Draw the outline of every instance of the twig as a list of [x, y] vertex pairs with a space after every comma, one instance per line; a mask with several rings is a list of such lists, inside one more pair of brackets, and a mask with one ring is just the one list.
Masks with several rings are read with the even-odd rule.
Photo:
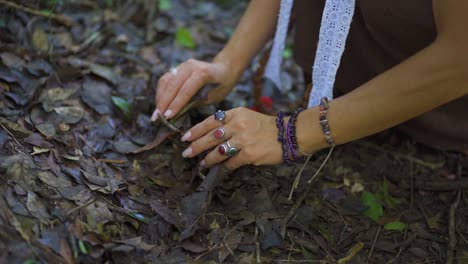
[[456, 210], [460, 202], [461, 198], [461, 191], [458, 191], [455, 200], [450, 207], [449, 218], [449, 241], [447, 251], [447, 257], [446, 264], [452, 264], [454, 259], [455, 248], [457, 243], [456, 232], [456, 224], [455, 222]]
[[286, 229], [289, 222], [292, 218], [294, 215], [296, 211], [308, 195], [312, 188], [312, 185], [308, 184], [307, 187], [307, 188], [294, 204], [291, 208], [286, 216], [283, 220], [281, 226], [281, 234], [282, 238], [284, 238], [286, 233]]
[[397, 260], [403, 251], [403, 249], [409, 245], [417, 236], [417, 234], [413, 234], [410, 238], [406, 239], [406, 238], [408, 231], [408, 227], [406, 227], [404, 237], [405, 241], [401, 242], [399, 245], [399, 249], [397, 255], [393, 258], [387, 262], [385, 263], [388, 264], [392, 263]]
[[361, 251], [364, 246], [364, 244], [365, 243], [359, 242], [353, 246], [350, 250], [348, 255], [345, 257], [339, 260], [338, 260], [337, 264], [343, 264], [347, 263], [356, 255]]
[[0, 122], [0, 125], [13, 139], [19, 146], [23, 147], [23, 146], [16, 138], [13, 133], [2, 124]]
[[304, 170], [304, 169], [310, 160], [312, 156], [313, 155], [307, 155], [307, 159], [306, 160], [303, 164], [301, 168], [296, 176], [295, 180], [291, 189], [290, 194], [288, 198], [288, 200], [291, 200], [295, 189], [297, 189], [298, 186], [300, 181], [301, 176]]
[[179, 129], [175, 127], [171, 124], [170, 125], [169, 121], [165, 118], [166, 117], [160, 114], [158, 114], [159, 118], [163, 124], [171, 130], [175, 132], [181, 133], [183, 132], [179, 130]]
[[419, 165], [430, 169], [433, 170], [442, 168], [445, 163], [445, 161], [440, 162], [436, 163], [431, 162], [422, 160], [412, 156], [404, 154], [394, 151], [386, 149], [382, 147], [369, 142], [361, 141], [357, 141], [356, 144], [378, 151], [388, 154], [392, 155], [397, 158], [401, 158], [414, 162], [414, 163]]
[[261, 257], [260, 244], [258, 240], [259, 234], [259, 230], [257, 224], [255, 227], [255, 239], [256, 255], [256, 263], [259, 264], [261, 263]]
[[377, 229], [375, 237], [373, 241], [373, 243], [370, 250], [367, 260], [368, 263], [371, 257], [377, 241], [381, 230], [381, 225], [379, 225], [378, 229]]
[[317, 177], [319, 173], [322, 169], [330, 157], [334, 149], [334, 145], [333, 147], [331, 147], [329, 151], [327, 156], [321, 165], [316, 172], [307, 183], [309, 184]]
[[4, 0], [0, 0], [0, 4], [6, 5], [13, 8], [29, 13], [33, 15], [39, 16], [55, 20], [60, 23], [68, 27], [72, 26], [73, 25], [73, 21], [69, 18], [62, 15], [44, 12], [37, 10], [32, 9], [9, 1]]
[[65, 213], [65, 215], [68, 215], [84, 207], [86, 207], [90, 205], [94, 202], [96, 201], [95, 197], [94, 199], [89, 199], [91, 200], [83, 204], [72, 209]]

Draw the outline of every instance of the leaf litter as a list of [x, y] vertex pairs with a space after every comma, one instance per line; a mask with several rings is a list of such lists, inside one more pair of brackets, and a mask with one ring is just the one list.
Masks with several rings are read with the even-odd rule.
[[[43, 1], [33, 5], [27, 1], [1, 1], [0, 9], [0, 113], [0, 262], [11, 263], [281, 263], [305, 261], [327, 263], [401, 263], [442, 262], [450, 255], [462, 263], [467, 256], [468, 220], [466, 191], [467, 171], [461, 164], [468, 164], [466, 158], [428, 149], [413, 143], [394, 131], [387, 132], [402, 139], [390, 144], [382, 139], [385, 134], [339, 147], [312, 185], [306, 184], [326, 156], [324, 152], [318, 152], [304, 169], [302, 179], [291, 201], [288, 197], [295, 177], [302, 165], [286, 166], [245, 167], [231, 173], [220, 166], [199, 172], [198, 159], [184, 160], [180, 155], [186, 144], [180, 141], [180, 133], [214, 112], [215, 106], [196, 107], [196, 100], [172, 121], [150, 123], [150, 116], [154, 107], [154, 91], [157, 79], [171, 67], [191, 58], [210, 60], [227, 40], [246, 5], [246, 1], [204, 1], [164, 0], [155, 4], [150, 1], [66, 1]], [[254, 100], [250, 94], [257, 72], [254, 68], [248, 68], [236, 90], [220, 105], [225, 108], [251, 105]], [[297, 68], [289, 62], [284, 74], [291, 90], [287, 96], [273, 98], [282, 109], [292, 109], [301, 102], [298, 95], [302, 88]], [[454, 185], [438, 178], [441, 164], [458, 164], [459, 179]], [[457, 192], [464, 192], [459, 203], [454, 206]]]

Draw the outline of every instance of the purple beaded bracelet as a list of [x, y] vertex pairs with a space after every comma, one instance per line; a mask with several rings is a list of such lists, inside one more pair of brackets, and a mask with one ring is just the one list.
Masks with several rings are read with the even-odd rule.
[[288, 147], [289, 152], [292, 156], [292, 160], [298, 160], [301, 158], [301, 154], [299, 152], [296, 135], [296, 123], [298, 115], [304, 110], [302, 108], [298, 108], [290, 118], [287, 125], [286, 134], [286, 139]]
[[285, 140], [284, 135], [284, 123], [283, 118], [284, 120], [285, 113], [281, 111], [277, 112], [276, 125], [278, 129], [278, 136], [277, 141], [281, 144], [282, 148], [282, 154], [283, 160], [286, 164], [290, 165], [292, 163], [289, 157], [289, 154], [288, 147]]

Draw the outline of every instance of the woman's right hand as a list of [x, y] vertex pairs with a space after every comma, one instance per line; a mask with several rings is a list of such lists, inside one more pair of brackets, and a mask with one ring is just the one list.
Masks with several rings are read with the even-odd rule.
[[240, 75], [228, 70], [228, 66], [220, 62], [214, 62], [210, 63], [191, 59], [178, 66], [175, 70], [166, 73], [158, 80], [155, 102], [156, 100], [156, 108], [151, 118], [153, 122], [158, 119], [158, 114], [162, 114], [169, 119], [177, 115], [183, 108], [202, 87], [208, 84], [217, 84], [216, 88], [210, 91], [203, 103], [207, 104], [221, 101], [232, 89]]

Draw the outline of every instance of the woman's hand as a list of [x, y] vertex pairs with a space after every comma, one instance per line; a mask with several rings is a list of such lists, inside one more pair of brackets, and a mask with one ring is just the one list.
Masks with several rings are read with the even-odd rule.
[[[212, 115], [186, 132], [182, 138], [183, 141], [191, 141], [190, 146], [184, 151], [182, 155], [187, 158], [193, 157], [205, 151], [213, 149], [205, 158], [201, 163], [201, 165], [208, 168], [216, 164], [224, 162], [223, 164], [229, 169], [233, 170], [241, 166], [250, 164], [255, 165], [267, 165], [278, 164], [282, 162], [282, 148], [277, 139], [278, 132], [274, 116], [269, 116], [244, 108], [236, 108], [225, 112], [226, 117], [223, 122], [216, 120]], [[238, 153], [231, 157], [220, 154], [217, 146], [226, 142], [238, 149]], [[223, 137], [219, 139], [215, 137], [214, 132], [219, 128], [223, 128], [225, 132]]]
[[151, 118], [154, 122], [158, 118], [158, 114], [162, 114], [169, 119], [175, 116], [205, 84], [216, 84], [219, 85], [208, 93], [208, 97], [204, 103], [213, 103], [221, 100], [229, 93], [239, 77], [238, 75], [229, 70], [226, 64], [219, 62], [208, 63], [192, 59], [190, 59], [164, 75], [158, 81], [156, 97], [156, 109]]

